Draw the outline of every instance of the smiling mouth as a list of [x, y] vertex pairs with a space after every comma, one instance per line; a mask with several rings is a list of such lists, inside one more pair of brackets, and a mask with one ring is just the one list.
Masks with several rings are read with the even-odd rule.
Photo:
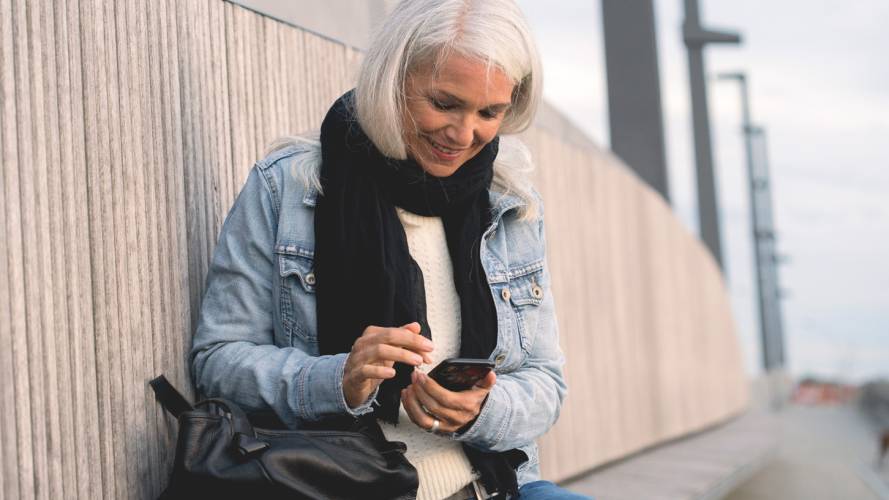
[[436, 152], [443, 156], [450, 157], [455, 157], [460, 155], [466, 148], [459, 149], [449, 148], [442, 145], [434, 141], [430, 138], [426, 136], [426, 139], [433, 149]]
[[438, 150], [447, 154], [455, 154], [459, 152], [459, 150], [457, 150], [449, 148], [444, 147], [434, 142], [432, 142], [432, 146]]

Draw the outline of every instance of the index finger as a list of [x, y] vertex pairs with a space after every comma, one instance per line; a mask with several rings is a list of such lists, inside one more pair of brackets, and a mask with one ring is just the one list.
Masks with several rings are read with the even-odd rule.
[[400, 347], [420, 353], [424, 352], [431, 352], [433, 349], [433, 343], [428, 339], [417, 333], [415, 333], [406, 328], [389, 328], [387, 331], [381, 334], [381, 341], [387, 344]]

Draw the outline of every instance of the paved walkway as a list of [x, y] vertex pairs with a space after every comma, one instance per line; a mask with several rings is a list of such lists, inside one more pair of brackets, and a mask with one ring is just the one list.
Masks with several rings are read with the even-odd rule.
[[762, 467], [770, 462], [777, 448], [779, 420], [772, 415], [749, 413], [717, 427], [646, 451], [605, 467], [565, 485], [570, 490], [593, 497], [597, 500], [691, 500], [718, 499], [751, 477]]
[[771, 463], [732, 492], [725, 500], [889, 500], [889, 464], [884, 464], [881, 470], [876, 470], [877, 441], [868, 421], [855, 407], [812, 407], [791, 405], [779, 414], [782, 426], [781, 440], [778, 452]]

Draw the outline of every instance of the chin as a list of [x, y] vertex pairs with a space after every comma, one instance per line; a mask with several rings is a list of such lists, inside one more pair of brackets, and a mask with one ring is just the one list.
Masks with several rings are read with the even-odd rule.
[[452, 161], [443, 162], [433, 156], [435, 154], [429, 151], [424, 151], [418, 163], [423, 170], [434, 177], [447, 177], [454, 174], [462, 165], [472, 157], [472, 155], [466, 154]]
[[421, 168], [427, 173], [435, 177], [448, 177], [452, 175], [462, 166], [463, 162], [453, 165], [444, 165], [436, 163], [420, 162]]

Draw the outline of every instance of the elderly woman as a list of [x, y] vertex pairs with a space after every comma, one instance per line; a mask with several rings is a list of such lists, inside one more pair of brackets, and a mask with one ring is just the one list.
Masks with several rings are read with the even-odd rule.
[[[365, 57], [356, 88], [337, 100], [324, 118], [319, 140], [305, 137], [281, 141], [253, 168], [223, 227], [212, 262], [191, 355], [193, 379], [202, 393], [230, 398], [251, 412], [271, 411], [290, 429], [333, 416], [374, 414], [387, 439], [407, 444], [406, 456], [419, 474], [418, 498], [483, 498], [492, 494], [525, 498], [581, 498], [540, 479], [535, 440], [555, 423], [566, 391], [549, 277], [545, 264], [542, 207], [528, 180], [529, 154], [516, 139], [506, 136], [528, 127], [541, 95], [541, 74], [534, 42], [521, 12], [512, 0], [406, 0], [400, 3], [378, 32]], [[467, 391], [448, 391], [425, 373], [443, 359], [455, 357], [492, 359], [496, 368]]]

